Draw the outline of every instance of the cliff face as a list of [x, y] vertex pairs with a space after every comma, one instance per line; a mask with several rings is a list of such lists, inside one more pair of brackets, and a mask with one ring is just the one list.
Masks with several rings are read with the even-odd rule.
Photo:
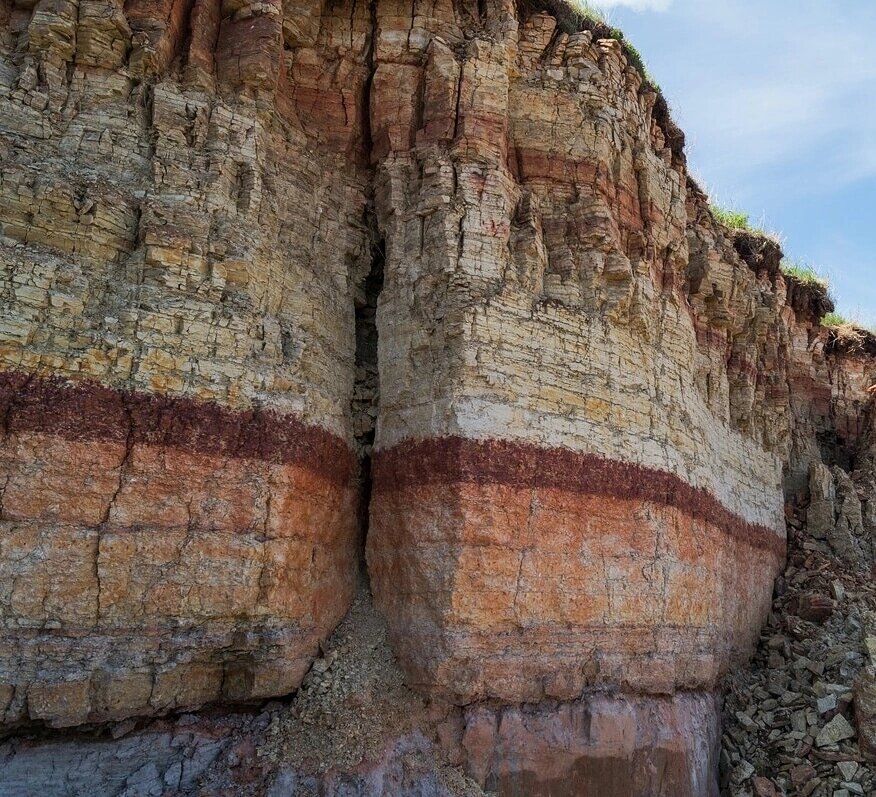
[[[329, 58], [311, 38], [309, 67], [303, 50], [287, 77], [288, 41], [280, 8], [177, 4], [69, 3], [4, 7], [2, 218], [5, 308], [2, 321], [3, 493], [3, 701], [8, 721], [41, 720], [56, 727], [284, 693], [297, 687], [323, 636], [341, 619], [353, 595], [357, 496], [350, 402], [354, 379], [354, 303], [358, 263], [370, 246], [363, 222], [367, 180], [355, 157], [356, 135], [339, 123], [329, 141], [294, 110], [311, 108]], [[365, 81], [364, 63], [337, 56], [337, 66], [353, 93]], [[365, 49], [366, 17], [353, 52]]]
[[709, 794], [714, 787], [718, 717], [713, 696], [730, 664], [750, 656], [785, 557], [785, 495], [806, 490], [813, 464], [851, 466], [865, 441], [876, 366], [868, 339], [850, 347], [818, 325], [824, 297], [782, 276], [774, 243], [721, 228], [686, 174], [682, 136], [616, 42], [507, 2], [271, 2], [67, 0], [12, 4], [0, 5], [0, 248], [2, 252], [0, 518], [0, 707], [6, 724], [69, 727], [284, 695], [294, 691], [353, 599], [358, 571], [365, 571], [408, 686], [450, 717], [435, 738], [476, 781], [506, 793], [553, 794], [564, 784], [607, 783], [620, 794]]
[[[376, 597], [415, 682], [454, 702], [568, 700], [595, 684], [617, 684], [646, 694], [711, 688], [733, 652], [745, 651], [761, 621], [784, 543], [779, 459], [755, 427], [748, 433], [732, 421], [733, 397], [719, 392], [729, 379], [720, 332], [698, 347], [695, 321], [684, 292], [688, 253], [684, 171], [652, 116], [655, 99], [626, 65], [617, 42], [560, 34], [552, 17], [536, 16], [518, 29], [513, 16], [465, 46], [461, 65], [433, 42], [411, 72], [405, 98], [424, 83], [423, 127], [416, 118], [377, 163], [377, 213], [386, 243], [386, 277], [379, 308], [381, 387], [368, 557]], [[430, 120], [457, 112], [459, 120], [434, 132]], [[702, 367], [716, 384], [712, 395], [696, 382]], [[460, 75], [433, 78], [439, 58]], [[376, 95], [371, 107], [384, 110], [393, 100]], [[378, 46], [376, 83], [385, 57]]]

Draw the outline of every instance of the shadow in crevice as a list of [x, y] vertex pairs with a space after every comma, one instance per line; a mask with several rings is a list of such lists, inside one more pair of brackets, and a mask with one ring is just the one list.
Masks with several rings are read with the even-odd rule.
[[[368, 528], [368, 520], [371, 491], [371, 456], [375, 438], [380, 395], [378, 352], [377, 306], [384, 280], [385, 242], [374, 233], [372, 240], [370, 269], [356, 289], [355, 308], [355, 376], [352, 404], [352, 413], [355, 438], [360, 462], [360, 487], [358, 552], [361, 572], [366, 572], [364, 552]], [[371, 230], [377, 228], [373, 218], [368, 218]]]

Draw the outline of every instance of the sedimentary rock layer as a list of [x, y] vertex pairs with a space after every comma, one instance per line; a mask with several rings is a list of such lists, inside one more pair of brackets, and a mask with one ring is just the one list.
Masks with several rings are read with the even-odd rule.
[[[583, 779], [632, 793], [707, 794], [709, 756], [691, 740], [691, 727], [713, 739], [713, 690], [731, 658], [745, 656], [763, 620], [784, 549], [783, 491], [806, 489], [812, 463], [849, 464], [868, 430], [868, 389], [876, 380], [872, 345], [845, 346], [817, 323], [828, 305], [824, 293], [783, 276], [776, 243], [722, 227], [686, 171], [682, 137], [661, 98], [608, 29], [506, 0], [417, 3], [61, 0], [52, 3], [0, 2], [0, 358], [4, 446], [0, 454], [0, 705], [6, 722], [86, 723], [290, 692], [349, 603], [357, 569], [356, 519], [371, 513], [366, 548], [370, 582], [407, 678], [436, 710], [472, 725], [469, 752], [448, 754], [502, 792], [550, 793]], [[373, 442], [374, 484], [369, 507], [367, 480]], [[568, 738], [569, 756], [549, 739]]]
[[[419, 688], [461, 703], [488, 698], [511, 702], [575, 698], [592, 684], [617, 684], [635, 692], [712, 689], [732, 656], [746, 655], [768, 608], [768, 593], [783, 554], [782, 437], [735, 421], [741, 391], [733, 391], [727, 341], [746, 327], [740, 318], [724, 324], [693, 312], [688, 296], [689, 216], [684, 156], [656, 95], [629, 64], [620, 43], [561, 28], [555, 18], [539, 13], [520, 18], [507, 4], [489, 4], [472, 39], [409, 37], [402, 49], [382, 26], [375, 52], [378, 76], [404, 62], [405, 86], [423, 85], [420, 113], [396, 113], [407, 94], [398, 88], [372, 107], [372, 129], [391, 118], [389, 150], [375, 147], [377, 223], [386, 246], [385, 284], [378, 309], [382, 385], [367, 558], [378, 605], [387, 615], [401, 661]], [[722, 278], [738, 283], [727, 295], [750, 294], [756, 277], [729, 244]], [[414, 25], [425, 30], [439, 23], [425, 14]]]
[[369, 547], [369, 566], [400, 653], [411, 668], [413, 682], [460, 704], [486, 698], [515, 702], [577, 698], [588, 686], [612, 684], [643, 693], [671, 693], [678, 689], [712, 689], [732, 656], [745, 655], [767, 603], [773, 571], [784, 558], [784, 538], [773, 529], [751, 523], [729, 511], [706, 491], [694, 489], [671, 474], [563, 449], [548, 449], [504, 441], [481, 442], [454, 438], [401, 445], [380, 453], [375, 463], [372, 524], [380, 539]]
[[73, 725], [288, 693], [297, 687], [318, 646], [347, 608], [354, 584], [358, 506], [355, 422], [350, 405], [355, 373], [355, 308], [372, 260], [361, 112], [370, 19], [368, 9], [303, 7], [284, 16], [279, 4], [86, 1], [0, 5], [0, 302], [0, 368], [6, 412], [0, 474], [0, 624], [0, 708], [6, 721]]
[[468, 710], [463, 741], [469, 773], [489, 790], [502, 794], [549, 795], [553, 797], [575, 797], [592, 794], [601, 797], [714, 797], [717, 793], [712, 773], [716, 764], [719, 733], [713, 696], [707, 695], [678, 695], [673, 698], [628, 698], [600, 695], [568, 705]]
[[352, 596], [357, 512], [354, 455], [338, 437], [270, 410], [242, 412], [188, 399], [118, 391], [98, 385], [8, 372], [0, 376], [0, 406], [5, 423], [0, 468], [3, 475], [0, 613], [5, 619], [0, 661], [4, 713], [8, 722], [26, 718], [63, 726], [195, 706], [220, 699], [235, 701], [281, 694], [295, 689], [312, 659], [318, 642], [342, 617]]
[[0, 782], [0, 795], [11, 797], [31, 788], [49, 797], [78, 793], [113, 792], [125, 786], [149, 793], [176, 789], [186, 794], [233, 794], [237, 797], [262, 797], [267, 794], [381, 797], [423, 793], [432, 797], [484, 797], [488, 794], [623, 797], [713, 797], [717, 731], [713, 696], [635, 697], [597, 693], [577, 702], [507, 707], [477, 704], [464, 708], [435, 705], [407, 688], [387, 642], [385, 630], [366, 593], [358, 597], [349, 615], [323, 646], [324, 653], [290, 703], [272, 702], [261, 714], [167, 718], [117, 740], [91, 740], [83, 756], [83, 744], [68, 740], [20, 741], [0, 748], [4, 780]]

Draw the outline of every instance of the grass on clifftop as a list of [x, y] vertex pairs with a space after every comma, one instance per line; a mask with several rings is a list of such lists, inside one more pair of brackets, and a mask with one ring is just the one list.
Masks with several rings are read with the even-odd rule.
[[813, 266], [807, 264], [784, 259], [781, 264], [781, 269], [783, 274], [796, 278], [799, 282], [805, 285], [820, 286], [826, 289], [829, 287], [829, 280], [818, 272]]
[[[640, 52], [626, 40], [623, 31], [612, 25], [600, 9], [587, 0], [517, 0], [520, 8], [536, 11], [546, 11], [554, 16], [561, 31], [570, 34], [583, 30], [590, 30], [595, 38], [611, 38], [619, 42], [629, 64], [636, 69], [646, 85], [659, 94], [661, 89], [648, 71]], [[716, 221], [734, 231], [742, 231], [772, 239], [781, 245], [780, 236], [752, 223], [750, 214], [731, 208], [725, 208], [710, 202], [710, 209]], [[820, 288], [829, 295], [829, 280], [809, 264], [783, 259], [781, 264], [782, 273], [795, 279], [803, 285]], [[876, 333], [836, 312], [830, 312], [821, 321], [822, 325], [836, 330], [839, 336], [855, 336], [865, 332]]]
[[837, 312], [830, 312], [821, 320], [821, 324], [826, 327], [832, 327], [853, 326], [852, 322]]
[[826, 327], [834, 328], [841, 332], [844, 331], [852, 331], [870, 333], [876, 333], [875, 329], [867, 326], [854, 318], [849, 318], [837, 312], [831, 312], [822, 317], [821, 324]]
[[582, 20], [608, 25], [607, 19], [602, 11], [586, 0], [568, 0], [568, 3], [572, 10], [578, 14]]
[[[819, 273], [812, 265], [806, 263], [783, 258], [780, 265], [782, 274], [795, 279], [804, 286], [820, 289], [830, 298], [830, 287], [828, 278]], [[710, 208], [715, 220], [732, 230], [743, 231], [770, 238], [780, 243], [778, 236], [752, 224], [749, 214], [733, 209], [723, 208], [710, 202]], [[831, 311], [820, 321], [823, 326], [845, 330], [863, 329], [859, 325], [849, 321], [837, 313]]]
[[733, 230], [739, 230], [755, 232], [750, 222], [750, 218], [749, 214], [743, 212], [712, 205], [711, 208], [713, 215], [718, 222]]
[[715, 220], [734, 231], [744, 231], [770, 239], [781, 245], [781, 234], [768, 230], [763, 226], [753, 224], [749, 214], [735, 209], [725, 208], [710, 202], [710, 208]]
[[863, 348], [869, 338], [870, 343], [876, 336], [876, 329], [867, 326], [853, 319], [848, 318], [837, 312], [830, 312], [821, 319], [821, 325], [831, 330], [834, 336], [836, 343], [850, 350], [857, 350]]

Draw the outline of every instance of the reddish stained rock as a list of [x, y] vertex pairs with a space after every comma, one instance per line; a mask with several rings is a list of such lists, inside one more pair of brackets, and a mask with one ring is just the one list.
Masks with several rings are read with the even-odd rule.
[[[749, 646], [768, 604], [768, 587], [780, 559], [760, 548], [774, 545], [767, 532], [749, 532], [744, 522], [725, 527], [692, 516], [682, 507], [620, 496], [626, 481], [616, 481], [617, 495], [608, 494], [612, 481], [583, 467], [532, 472], [576, 486], [574, 490], [543, 486], [486, 482], [495, 473], [515, 474], [514, 480], [525, 481], [525, 469], [496, 456], [479, 467], [463, 458], [462, 471], [478, 478], [414, 486], [419, 474], [440, 481], [420, 454], [397, 468], [403, 487], [394, 489], [378, 457], [367, 554], [377, 605], [387, 617], [397, 651], [413, 685], [461, 705], [484, 697], [508, 702], [575, 699], [591, 684], [621, 684], [627, 689], [654, 694], [670, 694], [676, 689], [712, 689], [732, 658]], [[658, 495], [665, 473], [641, 478], [634, 489]], [[521, 457], [536, 455], [530, 447], [511, 448]], [[672, 495], [675, 503], [686, 495], [680, 489]]]
[[798, 765], [791, 769], [790, 774], [791, 784], [797, 787], [803, 786], [817, 776], [817, 772], [812, 764], [807, 762]]
[[819, 623], [823, 623], [827, 621], [833, 613], [835, 606], [833, 600], [826, 596], [815, 593], [806, 593], [800, 597], [798, 610], [798, 614], [801, 618], [810, 622]]
[[551, 489], [577, 494], [643, 502], [670, 506], [690, 516], [721, 527], [725, 534], [781, 558], [785, 552], [784, 538], [777, 530], [747, 521], [728, 509], [705, 489], [693, 487], [674, 474], [658, 469], [594, 454], [544, 446], [527, 442], [497, 439], [473, 440], [457, 436], [439, 438], [409, 441], [375, 454], [374, 477], [376, 490], [388, 491], [411, 486], [465, 483], [514, 487], [520, 489], [536, 488]]
[[0, 598], [2, 615], [17, 622], [0, 643], [0, 680], [15, 691], [5, 708], [6, 721], [41, 720], [56, 727], [199, 706], [220, 699], [241, 701], [288, 693], [298, 686], [319, 643], [341, 618], [351, 601], [356, 563], [357, 498], [350, 452], [339, 439], [277, 414], [253, 414], [187, 400], [121, 393], [92, 385], [18, 379], [6, 374], [0, 385], [19, 384], [19, 391], [7, 392], [6, 433], [0, 453], [0, 478], [4, 482], [0, 571], [10, 587]]
[[760, 776], [752, 778], [752, 784], [754, 791], [756, 797], [776, 797], [777, 793], [775, 785], [770, 779]]
[[594, 695], [570, 704], [550, 704], [500, 709], [479, 708], [467, 711], [463, 743], [466, 753], [466, 772], [487, 789], [503, 795], [525, 794], [529, 797], [579, 797], [583, 794], [605, 797], [712, 797], [718, 795], [713, 773], [717, 753], [718, 723], [714, 696], [705, 694], [688, 694], [667, 698], [654, 698]]

